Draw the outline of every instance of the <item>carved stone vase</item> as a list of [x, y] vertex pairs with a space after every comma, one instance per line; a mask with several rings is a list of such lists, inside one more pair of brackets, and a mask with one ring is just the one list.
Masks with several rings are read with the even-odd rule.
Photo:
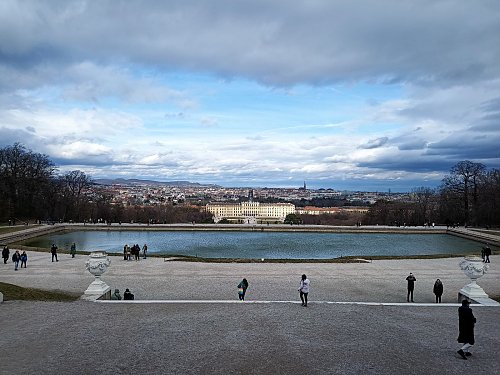
[[93, 282], [89, 286], [85, 292], [85, 295], [97, 296], [101, 296], [110, 291], [110, 287], [103, 281], [101, 279], [101, 275], [106, 271], [112, 261], [107, 257], [106, 252], [102, 251], [95, 251], [90, 254], [89, 258], [86, 262], [86, 268], [95, 278]]
[[463, 271], [472, 281], [472, 282], [463, 287], [459, 293], [471, 299], [484, 298], [488, 298], [488, 296], [481, 287], [477, 284], [476, 280], [481, 277], [488, 271], [489, 265], [483, 262], [482, 258], [475, 256], [467, 256], [458, 264]]

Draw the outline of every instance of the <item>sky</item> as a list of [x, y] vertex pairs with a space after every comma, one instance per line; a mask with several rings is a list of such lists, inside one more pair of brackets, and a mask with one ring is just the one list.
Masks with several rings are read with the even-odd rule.
[[183, 180], [227, 186], [264, 187], [301, 187], [305, 180], [309, 188], [368, 191], [409, 191], [418, 187], [437, 187], [453, 165], [464, 159], [482, 163], [488, 168], [500, 168], [500, 2], [496, 0], [469, 1], [449, 0], [416, 1], [256, 0], [79, 1], [1, 0], [0, 5], [0, 148], [19, 142], [32, 151], [48, 155], [62, 172], [80, 169], [93, 178], [136, 178], [163, 181]]

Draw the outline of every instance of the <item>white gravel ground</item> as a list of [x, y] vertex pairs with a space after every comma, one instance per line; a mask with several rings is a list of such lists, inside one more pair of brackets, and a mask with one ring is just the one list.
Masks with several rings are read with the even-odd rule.
[[[102, 279], [113, 288], [130, 288], [138, 300], [236, 300], [239, 279], [246, 277], [250, 284], [247, 299], [255, 301], [298, 300], [297, 288], [301, 273], [306, 273], [311, 280], [310, 307], [287, 303], [253, 304], [248, 303], [160, 304], [97, 303], [81, 301], [64, 303], [8, 301], [0, 304], [0, 320], [3, 324], [0, 333], [0, 374], [343, 374], [496, 374], [500, 366], [500, 307], [472, 306], [477, 319], [475, 347], [471, 358], [465, 362], [457, 356], [457, 306], [422, 304], [433, 303], [432, 285], [438, 276], [444, 284], [443, 302], [454, 303], [459, 289], [469, 281], [458, 267], [459, 259], [374, 261], [366, 264], [228, 264], [165, 262], [160, 257], [134, 262], [113, 256], [111, 266]], [[93, 279], [84, 266], [86, 256], [59, 255], [59, 262], [50, 262], [50, 254], [29, 252], [28, 269], [14, 271], [12, 263], [0, 264], [0, 281], [25, 286], [82, 293]], [[478, 283], [491, 295], [500, 295], [500, 256], [493, 256], [490, 270]], [[381, 306], [315, 303], [317, 301], [403, 302], [404, 306]], [[411, 271], [416, 275], [415, 304], [406, 304], [406, 276]]]
[[[140, 300], [203, 299], [225, 300], [237, 298], [237, 285], [244, 276], [250, 284], [247, 294], [248, 300], [296, 300], [298, 284], [303, 273], [307, 274], [311, 282], [310, 300], [335, 301], [392, 302], [406, 302], [406, 277], [411, 271], [416, 278], [414, 297], [417, 303], [434, 303], [433, 284], [439, 277], [445, 286], [442, 302], [456, 303], [458, 290], [470, 281], [457, 266], [461, 258], [452, 258], [416, 260], [380, 260], [369, 263], [338, 264], [334, 263], [289, 263], [285, 264], [267, 263], [202, 263], [165, 261], [161, 258], [150, 258], [138, 261], [124, 261], [122, 257], [113, 256], [110, 268], [101, 278], [114, 289], [118, 288], [122, 292], [128, 287]], [[78, 255], [74, 258], [67, 254], [59, 254], [59, 262], [51, 262], [50, 253], [29, 252], [28, 268], [15, 272], [12, 262], [0, 265], [0, 281], [28, 287], [82, 293], [94, 278], [84, 267], [88, 256]], [[487, 274], [477, 281], [489, 295], [500, 296], [500, 255], [491, 256], [491, 266]]]

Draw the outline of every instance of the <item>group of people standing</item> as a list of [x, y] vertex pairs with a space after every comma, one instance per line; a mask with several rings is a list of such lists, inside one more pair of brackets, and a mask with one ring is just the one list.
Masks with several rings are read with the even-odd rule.
[[[27, 263], [28, 257], [26, 251], [23, 251], [22, 254], [17, 249], [12, 256], [12, 261], [14, 264], [14, 270], [16, 271], [20, 268], [27, 268]], [[2, 257], [5, 265], [6, 264], [10, 255], [10, 249], [6, 246], [5, 245], [2, 251]], [[19, 264], [20, 262], [21, 266], [19, 268]]]
[[[58, 254], [57, 252], [58, 248], [56, 244], [54, 243], [53, 243], [50, 250], [52, 258], [52, 262], [54, 262], [54, 258], [57, 263], [58, 261]], [[73, 242], [70, 247], [70, 251], [69, 252], [72, 258], [75, 258], [76, 252], [76, 244], [77, 243]]]
[[[27, 263], [28, 257], [26, 251], [24, 251], [21, 253], [17, 249], [12, 256], [12, 263], [13, 261], [15, 267], [14, 270], [16, 271], [20, 268], [27, 268]], [[6, 265], [10, 255], [10, 249], [6, 246], [5, 245], [2, 251], [2, 256], [4, 263]], [[19, 264], [20, 262], [21, 266], [19, 268]]]
[[[139, 244], [135, 244], [131, 246], [127, 244], [125, 244], [123, 250], [124, 260], [131, 260], [133, 256], [136, 261], [139, 261], [140, 259], [141, 248]], [[147, 259], [147, 253], [148, 249], [147, 244], [144, 244], [143, 248], [142, 246], [143, 259]]]
[[490, 248], [488, 244], [486, 244], [483, 248], [482, 246], [481, 256], [483, 260], [483, 262], [488, 263], [490, 263], [490, 258], [489, 258], [492, 254], [491, 248]]
[[[407, 302], [414, 302], [413, 295], [415, 283], [416, 279], [417, 280], [414, 275], [410, 272], [408, 276], [406, 278], [408, 284], [407, 285]], [[442, 281], [438, 278], [435, 282], [433, 288], [433, 292], [435, 296], [436, 303], [441, 303], [441, 298], [444, 290]]]
[[[474, 327], [476, 320], [469, 305], [471, 301], [464, 299], [458, 310], [459, 320], [459, 336], [457, 341], [464, 345], [456, 352], [466, 361], [471, 354], [469, 350], [475, 344], [474, 333]], [[440, 279], [437, 279], [432, 290], [436, 298], [436, 303], [441, 303], [441, 297], [443, 293], [443, 284]], [[409, 302], [411, 296], [411, 302], [413, 302], [413, 292], [416, 279], [411, 272], [406, 279], [408, 282], [408, 287], [407, 302]]]
[[[25, 250], [21, 253], [17, 249], [12, 256], [12, 262], [14, 263], [16, 272], [20, 268], [27, 268], [27, 264], [28, 256]], [[58, 252], [57, 254], [58, 247], [53, 243], [50, 249], [51, 254], [52, 262], [58, 262]], [[4, 264], [7, 264], [10, 254], [10, 250], [7, 245], [3, 247], [2, 256]], [[74, 242], [71, 246], [70, 253], [74, 259], [76, 252], [76, 246]]]
[[[475, 344], [474, 329], [476, 320], [469, 305], [471, 301], [464, 299], [458, 310], [459, 320], [459, 334], [457, 341], [464, 345], [456, 352], [466, 361], [471, 355], [470, 348]], [[307, 307], [308, 297], [310, 286], [310, 281], [304, 273], [301, 277], [300, 284], [298, 289], [303, 308]], [[249, 284], [246, 278], [243, 278], [241, 282], [237, 285], [239, 299], [244, 302], [246, 291], [248, 288]], [[406, 279], [408, 282], [408, 293], [407, 298], [413, 302], [413, 292], [416, 279], [414, 275], [411, 272]], [[433, 291], [436, 296], [436, 303], [440, 303], [443, 292], [443, 285], [439, 278], [437, 279], [434, 285]]]

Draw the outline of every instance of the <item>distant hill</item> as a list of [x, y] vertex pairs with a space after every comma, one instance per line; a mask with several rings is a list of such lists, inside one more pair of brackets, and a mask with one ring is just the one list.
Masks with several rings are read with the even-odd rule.
[[104, 178], [102, 179], [95, 179], [94, 183], [101, 185], [117, 185], [115, 184], [124, 185], [152, 185], [175, 186], [185, 186], [183, 187], [190, 186], [196, 187], [208, 186], [215, 187], [219, 185], [211, 184], [203, 184], [195, 183], [187, 181], [158, 181], [152, 180], [130, 179], [125, 179], [121, 178], [113, 179], [108, 179]]

